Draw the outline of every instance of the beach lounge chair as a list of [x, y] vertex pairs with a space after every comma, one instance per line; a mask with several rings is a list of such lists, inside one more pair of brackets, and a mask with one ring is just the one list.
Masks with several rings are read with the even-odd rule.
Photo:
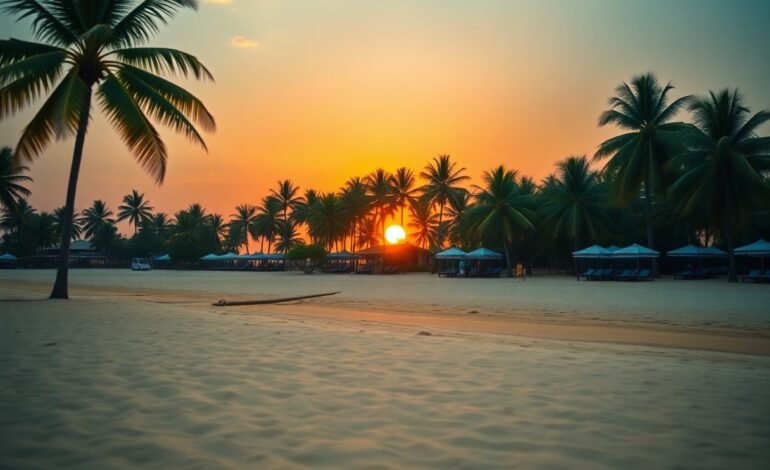
[[645, 280], [653, 280], [650, 269], [640, 269], [637, 273], [634, 280], [638, 281]]
[[598, 270], [594, 268], [591, 268], [582, 273], [577, 274], [577, 280], [581, 280], [579, 279], [584, 278], [587, 280]]
[[[746, 282], [747, 278], [753, 282], [761, 282], [763, 279], [763, 274], [761, 270], [757, 269], [758, 270], [751, 270], [748, 275], [744, 276], [741, 277], [742, 282]], [[766, 278], [766, 279], [770, 279], [770, 278]]]
[[616, 279], [626, 281], [632, 280], [636, 280], [639, 270], [631, 269], [625, 269], [621, 274], [616, 277]]
[[454, 268], [449, 268], [447, 269], [439, 272], [438, 275], [440, 277], [455, 277], [458, 275], [458, 271]]

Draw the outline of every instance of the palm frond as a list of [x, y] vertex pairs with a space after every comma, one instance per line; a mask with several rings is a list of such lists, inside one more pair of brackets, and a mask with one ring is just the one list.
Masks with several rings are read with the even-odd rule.
[[53, 52], [15, 62], [0, 69], [0, 115], [0, 119], [12, 115], [33, 103], [38, 98], [51, 90], [62, 74], [64, 59], [60, 52]]
[[195, 56], [175, 49], [165, 48], [156, 48], [149, 47], [141, 48], [119, 49], [112, 51], [120, 60], [126, 63], [146, 70], [159, 75], [166, 74], [173, 76], [180, 75], [187, 77], [190, 73], [197, 79], [205, 79], [214, 80], [213, 76], [210, 72]]
[[113, 44], [118, 47], [124, 47], [146, 42], [159, 31], [160, 25], [165, 24], [180, 10], [184, 8], [197, 9], [197, 1], [193, 0], [144, 0], [113, 26], [115, 37]]
[[136, 101], [113, 74], [109, 74], [99, 88], [98, 93], [100, 103], [109, 120], [116, 129], [139, 163], [155, 178], [156, 182], [161, 183], [165, 175], [167, 159], [167, 150], [157, 131], [144, 114], [140, 106]]
[[58, 18], [56, 14], [48, 9], [52, 6], [52, 2], [43, 3], [36, 0], [1, 0], [0, 5], [1, 9], [16, 16], [17, 20], [28, 19], [32, 22], [32, 31], [36, 38], [45, 41], [62, 46], [74, 43], [77, 37], [76, 32]]

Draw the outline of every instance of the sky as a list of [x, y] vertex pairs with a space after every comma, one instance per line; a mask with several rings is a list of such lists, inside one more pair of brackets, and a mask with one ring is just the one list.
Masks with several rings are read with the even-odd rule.
[[[86, 141], [76, 205], [81, 210], [95, 199], [105, 199], [113, 211], [133, 188], [145, 193], [154, 208], [171, 214], [195, 201], [228, 218], [241, 203], [257, 204], [280, 179], [289, 178], [302, 189], [335, 190], [351, 177], [364, 175], [379, 167], [391, 171], [406, 165], [418, 173], [432, 157], [448, 153], [478, 183], [483, 172], [501, 164], [539, 181], [553, 171], [555, 162], [571, 155], [593, 155], [598, 144], [619, 131], [597, 127], [597, 120], [618, 84], [648, 70], [675, 86], [672, 97], [738, 86], [752, 110], [770, 109], [770, 1], [655, 0], [413, 0], [203, 0], [198, 11], [183, 11], [154, 39], [153, 45], [174, 47], [196, 55], [214, 74], [215, 83], [176, 80], [201, 98], [218, 121], [216, 133], [203, 135], [210, 149], [207, 154], [170, 130], [161, 130], [170, 154], [166, 183], [159, 187], [136, 163], [101, 113], [95, 113]], [[40, 210], [50, 210], [63, 204], [74, 138], [53, 144], [31, 167], [31, 203]], [[0, 123], [0, 144], [13, 147], [37, 105]], [[30, 27], [0, 13], [0, 37], [32, 38]]]

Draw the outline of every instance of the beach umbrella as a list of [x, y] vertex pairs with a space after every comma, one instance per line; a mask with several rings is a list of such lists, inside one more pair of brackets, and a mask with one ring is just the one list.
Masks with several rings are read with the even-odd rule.
[[487, 259], [492, 260], [498, 260], [503, 259], [503, 255], [495, 251], [487, 249], [482, 247], [476, 250], [470, 252], [466, 254], [466, 259], [483, 260]]
[[273, 254], [262, 255], [265, 257], [261, 258], [267, 260], [272, 260], [281, 261], [285, 260], [285, 254], [281, 253], [271, 253]]
[[358, 258], [356, 255], [345, 250], [333, 253], [326, 254], [325, 258], [331, 260], [354, 260]]
[[201, 261], [212, 261], [219, 260], [220, 258], [220, 256], [215, 254], [208, 254], [200, 258]]
[[612, 252], [616, 251], [620, 248], [619, 247], [615, 245], [612, 245], [607, 248], [607, 249]]
[[574, 258], [605, 258], [610, 256], [613, 252], [608, 249], [598, 245], [592, 245], [592, 246], [573, 252], [572, 254]]
[[455, 247], [436, 253], [435, 257], [436, 259], [453, 260], [458, 260], [465, 259], [468, 255], [463, 251]]
[[170, 261], [171, 259], [170, 255], [166, 254], [162, 255], [160, 255], [153, 258], [153, 261], [157, 261], [161, 262]]
[[16, 261], [17, 259], [15, 256], [9, 253], [5, 253], [5, 254], [0, 255], [0, 261]]
[[668, 251], [666, 256], [673, 257], [698, 257], [707, 256], [708, 253], [705, 248], [697, 246], [692, 244], [689, 244], [682, 247]]
[[218, 260], [227, 261], [235, 260], [240, 259], [238, 255], [232, 252], [227, 253], [217, 257]]

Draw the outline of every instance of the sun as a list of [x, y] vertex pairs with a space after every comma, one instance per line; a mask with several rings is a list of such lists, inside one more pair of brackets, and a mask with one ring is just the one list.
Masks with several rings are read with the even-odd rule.
[[391, 244], [395, 244], [403, 242], [406, 238], [406, 234], [404, 229], [400, 226], [396, 225], [392, 225], [386, 229], [385, 236], [387, 242]]

